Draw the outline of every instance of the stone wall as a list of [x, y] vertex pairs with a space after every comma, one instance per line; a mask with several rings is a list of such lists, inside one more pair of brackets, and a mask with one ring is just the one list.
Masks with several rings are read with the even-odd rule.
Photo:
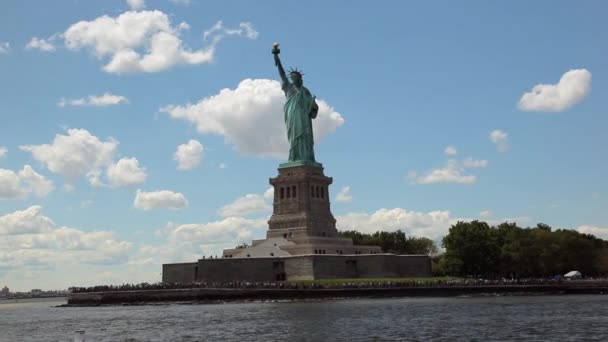
[[405, 277], [426, 277], [431, 276], [431, 262], [429, 256], [403, 256], [387, 254], [380, 254], [376, 255], [338, 256], [314, 256], [314, 275], [315, 279], [337, 278], [382, 278]]
[[290, 257], [285, 260], [285, 272], [287, 280], [314, 280], [314, 256], [301, 256], [299, 257]]
[[192, 262], [190, 263], [185, 263], [163, 264], [162, 281], [168, 283], [189, 283], [194, 281], [197, 271], [198, 262]]
[[431, 276], [431, 262], [430, 257], [422, 255], [401, 256], [390, 254], [376, 254], [372, 255], [307, 255], [287, 257], [263, 258], [240, 258], [200, 259], [198, 263], [176, 264], [169, 264], [163, 265], [163, 282], [192, 282], [196, 277], [196, 281], [228, 282], [233, 281], [265, 281], [288, 280], [304, 280], [340, 278], [382, 278], [405, 277], [426, 277]]
[[219, 282], [242, 281], [272, 281], [277, 280], [277, 274], [285, 272], [280, 269], [280, 264], [274, 264], [285, 258], [223, 258], [221, 259], [200, 259], [198, 262], [198, 281], [212, 281]]

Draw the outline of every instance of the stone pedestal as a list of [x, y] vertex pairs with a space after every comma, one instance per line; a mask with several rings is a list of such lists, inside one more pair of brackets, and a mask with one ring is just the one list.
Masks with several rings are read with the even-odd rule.
[[268, 179], [270, 183], [274, 188], [273, 213], [268, 222], [269, 228], [266, 235], [266, 239], [252, 241], [251, 245], [245, 248], [227, 249], [223, 251], [223, 258], [244, 258], [281, 257], [303, 255], [344, 255], [377, 254], [381, 253], [380, 246], [368, 246], [354, 245], [352, 239], [339, 237], [336, 227], [336, 220], [330, 211], [330, 200], [329, 187], [332, 183], [332, 178], [324, 175], [322, 164], [310, 162], [288, 162], [280, 165], [277, 177]]
[[322, 167], [305, 165], [278, 168], [279, 175], [269, 180], [274, 189], [273, 214], [268, 222], [269, 228], [266, 238], [274, 238], [281, 237], [294, 242], [315, 237], [324, 238], [337, 238], [336, 221], [330, 210], [329, 187], [333, 179], [324, 175]]

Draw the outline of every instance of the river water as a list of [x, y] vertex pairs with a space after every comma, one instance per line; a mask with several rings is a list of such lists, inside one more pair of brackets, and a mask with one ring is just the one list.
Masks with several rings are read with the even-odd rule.
[[13, 301], [0, 301], [0, 341], [248, 341], [608, 341], [608, 295], [588, 295], [564, 296], [534, 296], [356, 299], [295, 302], [260, 302], [180, 305], [176, 304], [133, 306], [77, 307], [54, 307], [66, 301], [57, 299]]

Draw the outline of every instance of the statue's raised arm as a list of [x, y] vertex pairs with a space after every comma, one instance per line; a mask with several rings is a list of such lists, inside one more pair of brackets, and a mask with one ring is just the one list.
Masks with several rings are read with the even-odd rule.
[[281, 61], [279, 57], [280, 50], [279, 47], [279, 43], [274, 42], [273, 47], [272, 54], [274, 55], [275, 65], [277, 66], [282, 82], [283, 87], [284, 89], [285, 85], [289, 84], [289, 80], [282, 65]]

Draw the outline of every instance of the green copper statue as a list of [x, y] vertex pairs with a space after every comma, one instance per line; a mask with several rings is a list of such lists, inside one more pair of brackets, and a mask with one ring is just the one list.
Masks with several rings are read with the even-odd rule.
[[282, 81], [282, 89], [286, 96], [287, 100], [284, 106], [284, 116], [288, 139], [290, 146], [288, 163], [282, 164], [284, 166], [307, 164], [314, 165], [321, 165], [315, 162], [314, 151], [313, 147], [314, 143], [312, 125], [312, 119], [316, 118], [318, 111], [318, 106], [314, 97], [306, 87], [303, 87], [302, 72], [296, 69], [290, 71], [291, 83], [287, 76], [280, 61], [279, 54], [280, 52], [278, 43], [274, 43], [272, 53]]

